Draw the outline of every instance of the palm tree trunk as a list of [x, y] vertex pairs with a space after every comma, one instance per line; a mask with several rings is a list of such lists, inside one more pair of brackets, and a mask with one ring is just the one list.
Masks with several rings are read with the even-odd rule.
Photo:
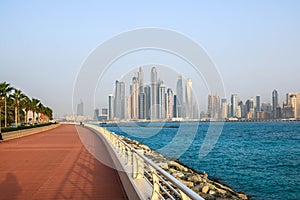
[[18, 112], [17, 106], [15, 106], [15, 124], [17, 128], [18, 122], [18, 115], [17, 110]]
[[35, 111], [32, 111], [33, 115], [32, 120], [32, 125], [36, 124], [35, 123]]
[[[1, 128], [1, 114], [2, 106], [0, 106], [0, 139], [2, 139], [1, 130], [2, 126]], [[0, 103], [1, 105], [1, 101], [0, 99]], [[0, 98], [1, 98], [1, 97], [0, 96]]]
[[26, 114], [25, 119], [26, 125], [28, 125], [28, 110], [25, 110]]
[[6, 97], [4, 98], [5, 102], [5, 127], [7, 127], [7, 101]]

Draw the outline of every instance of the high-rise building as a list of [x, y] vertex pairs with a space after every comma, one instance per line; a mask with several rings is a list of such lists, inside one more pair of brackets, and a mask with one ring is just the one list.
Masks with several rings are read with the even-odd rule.
[[179, 75], [177, 81], [176, 90], [177, 106], [176, 104], [177, 110], [176, 109], [177, 117], [181, 118], [182, 116], [183, 118], [183, 109], [182, 109], [184, 104], [183, 103], [183, 88], [182, 75]]
[[139, 115], [138, 109], [139, 93], [139, 84], [137, 74], [135, 74], [132, 79], [131, 92], [131, 119], [135, 119], [134, 120], [138, 119], [138, 113]]
[[254, 102], [253, 98], [250, 98], [250, 99], [246, 101], [246, 118], [251, 119], [254, 117]]
[[144, 74], [141, 67], [139, 67], [137, 77], [138, 77], [139, 87], [139, 93], [143, 93], [144, 91]]
[[126, 106], [125, 112], [126, 110], [125, 114], [126, 112], [125, 116], [125, 119], [130, 120], [131, 118], [131, 95], [126, 95], [125, 100], [126, 98], [125, 102]]
[[226, 119], [228, 115], [227, 110], [227, 99], [221, 99], [221, 117], [222, 119]]
[[232, 94], [231, 99], [231, 117], [237, 117], [237, 112], [238, 102], [238, 98], [237, 94]]
[[199, 108], [197, 103], [195, 102], [193, 106], [193, 117], [191, 118], [195, 119], [199, 119], [200, 115], [199, 117]]
[[296, 93], [296, 105], [295, 112], [296, 110], [295, 114], [295, 118], [300, 119], [300, 93]]
[[240, 110], [239, 109], [240, 112], [240, 116], [238, 113], [237, 116], [239, 118], [247, 118], [246, 104], [245, 106], [243, 102], [243, 101], [239, 101], [238, 103], [238, 107]]
[[167, 90], [167, 96], [166, 105], [167, 105], [166, 107], [167, 111], [166, 115], [167, 119], [172, 119], [174, 114], [174, 110], [173, 112], [174, 106], [174, 97], [173, 92], [169, 87]]
[[220, 115], [220, 99], [219, 95], [215, 94], [209, 94], [208, 97], [208, 106], [207, 117], [213, 119], [218, 119]]
[[178, 118], [179, 116], [178, 115], [178, 111], [177, 104], [178, 106], [177, 101], [177, 95], [174, 95], [173, 98], [174, 102], [173, 100], [173, 117]]
[[102, 115], [98, 116], [98, 120], [103, 121], [107, 121], [108, 117], [108, 109], [106, 108], [102, 108], [101, 113], [101, 114]]
[[77, 103], [77, 116], [84, 116], [84, 105], [82, 99], [78, 105]]
[[99, 114], [99, 109], [97, 107], [94, 111], [94, 120], [98, 120]]
[[256, 112], [261, 112], [261, 103], [260, 96], [256, 96]]
[[161, 82], [159, 86], [159, 119], [165, 119], [166, 117], [166, 93], [164, 84]]
[[150, 120], [150, 116], [151, 102], [151, 90], [149, 85], [147, 85], [144, 87], [145, 99], [145, 105], [146, 119], [149, 120]]
[[141, 119], [146, 119], [146, 102], [145, 93], [141, 92], [139, 93], [138, 106], [138, 110], [139, 114], [138, 118]]
[[114, 117], [120, 119], [124, 119], [125, 117], [125, 83], [122, 81], [120, 81], [116, 80], [115, 85], [115, 90], [114, 107]]
[[188, 78], [186, 82], [186, 93], [185, 91], [186, 97], [185, 105], [186, 109], [185, 112], [186, 112], [185, 114], [186, 118], [190, 119], [193, 118], [193, 101], [192, 84], [192, 79], [190, 78]]
[[151, 72], [151, 92], [150, 97], [151, 95], [150, 110], [150, 115], [152, 120], [158, 118], [158, 108], [159, 110], [158, 101], [158, 91], [159, 89], [157, 76], [157, 72], [155, 67], [152, 67]]
[[108, 97], [108, 116], [109, 120], [113, 120], [114, 118], [114, 98], [112, 94], [111, 93]]
[[272, 95], [272, 103], [273, 111], [272, 109], [273, 113], [273, 118], [278, 118], [279, 114], [278, 112], [277, 114], [278, 109], [277, 108], [279, 107], [278, 98], [278, 94], [277, 90], [273, 90]]

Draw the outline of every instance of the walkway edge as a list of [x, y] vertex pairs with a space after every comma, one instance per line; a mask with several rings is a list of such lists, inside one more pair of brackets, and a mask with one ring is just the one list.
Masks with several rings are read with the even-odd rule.
[[[136, 187], [136, 183], [131, 179], [132, 174], [130, 174], [126, 173], [126, 169], [124, 165], [120, 160], [117, 153], [108, 140], [106, 139], [101, 131], [97, 129], [92, 125], [88, 124], [84, 126], [96, 134], [104, 143], [116, 167], [116, 169], [123, 169], [121, 170], [117, 170], [119, 176], [123, 186], [124, 191], [125, 191], [128, 198], [129, 199], [147, 199], [148, 195], [146, 191], [145, 192], [144, 190], [145, 194], [141, 194], [139, 191], [139, 188]], [[141, 183], [139, 179], [140, 184], [144, 185], [146, 183]]]
[[59, 124], [54, 124], [52, 125], [46, 126], [34, 128], [22, 130], [14, 131], [10, 132], [2, 133], [3, 141], [8, 141], [10, 140], [19, 138], [27, 136], [34, 134], [40, 133], [42, 132], [56, 128], [61, 125]]

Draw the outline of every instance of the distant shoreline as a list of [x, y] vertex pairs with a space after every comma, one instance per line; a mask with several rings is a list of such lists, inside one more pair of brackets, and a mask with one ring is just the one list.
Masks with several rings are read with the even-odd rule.
[[186, 123], [195, 122], [202, 123], [213, 122], [224, 122], [224, 123], [228, 122], [232, 122], [236, 123], [241, 122], [239, 123], [250, 122], [289, 122], [299, 122], [300, 120], [300, 119], [277, 119], [261, 120], [251, 119], [253, 120], [247, 119], [240, 119], [236, 120], [204, 120], [191, 120], [173, 121], [167, 121], [163, 120], [159, 121], [143, 120], [138, 121], [140, 120], [132, 121], [134, 120], [128, 121], [109, 121], [105, 122], [97, 121], [93, 121], [102, 124], [108, 124], [127, 123], [173, 123]]

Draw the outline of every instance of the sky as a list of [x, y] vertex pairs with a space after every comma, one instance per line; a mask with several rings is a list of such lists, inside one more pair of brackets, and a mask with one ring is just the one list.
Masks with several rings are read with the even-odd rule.
[[[135, 29], [149, 27], [154, 27], [176, 31], [187, 36], [203, 47], [216, 66], [222, 78], [227, 98], [233, 93], [238, 93], [242, 101], [260, 94], [263, 102], [270, 102], [272, 90], [277, 89], [282, 103], [287, 92], [300, 92], [299, 76], [300, 62], [299, 56], [300, 48], [300, 1], [232, 1], [146, 1], [35, 1], [5, 1], [0, 2], [0, 81], [7, 81], [13, 86], [19, 88], [30, 97], [38, 98], [47, 106], [52, 108], [56, 117], [72, 113], [72, 100], [73, 88], [78, 74], [86, 58], [101, 44], [107, 40], [121, 33]], [[104, 107], [108, 95], [100, 92], [97, 98], [96, 106]], [[111, 80], [111, 84], [107, 84], [100, 86], [112, 91], [115, 80]], [[197, 82], [193, 81], [193, 87], [197, 87]], [[201, 103], [204, 110], [206, 102]], [[207, 98], [205, 93], [202, 98]]]

